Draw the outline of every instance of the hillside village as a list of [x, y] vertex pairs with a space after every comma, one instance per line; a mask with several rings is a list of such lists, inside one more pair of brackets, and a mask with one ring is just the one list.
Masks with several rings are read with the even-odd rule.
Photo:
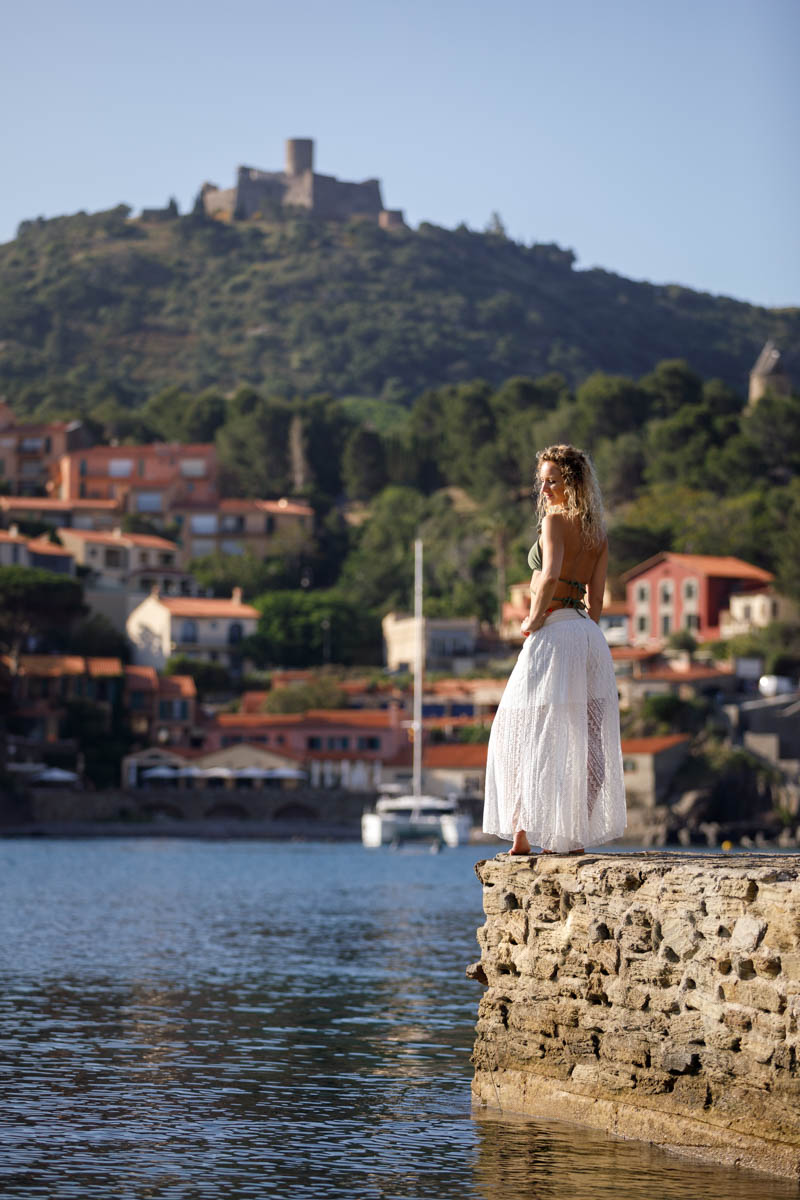
[[[278, 661], [259, 674], [251, 658], [264, 614], [238, 584], [225, 596], [209, 594], [193, 574], [193, 563], [207, 555], [242, 562], [301, 552], [313, 543], [319, 515], [304, 497], [239, 498], [223, 495], [215, 443], [96, 444], [81, 421], [26, 423], [0, 404], [0, 470], [7, 492], [0, 496], [0, 567], [23, 579], [28, 568], [80, 584], [83, 605], [106, 649], [58, 652], [45, 626], [7, 639], [4, 658], [3, 821], [52, 820], [76, 811], [113, 820], [222, 816], [242, 820], [256, 813], [274, 820], [325, 820], [327, 807], [352, 814], [381, 786], [408, 783], [411, 775], [410, 688], [415, 622], [401, 611], [387, 611], [370, 661], [344, 670], [331, 652], [328, 618], [322, 617], [322, 667], [290, 670]], [[632, 837], [655, 844], [670, 836], [714, 842], [726, 831], [746, 841], [766, 831], [792, 845], [800, 809], [800, 698], [796, 685], [776, 680], [766, 696], [756, 688], [764, 659], [718, 652], [733, 638], [800, 621], [796, 604], [776, 588], [772, 572], [734, 556], [663, 551], [647, 557], [610, 583], [601, 626], [613, 650], [623, 719], [623, 748]], [[488, 729], [520, 641], [519, 623], [527, 610], [528, 580], [510, 584], [495, 624], [474, 616], [425, 618], [424, 775], [427, 792], [460, 796], [479, 820]], [[757, 404], [768, 386], [789, 389], [778, 354], [768, 344], [752, 371], [750, 404]], [[723, 813], [713, 779], [720, 767], [738, 792]]]

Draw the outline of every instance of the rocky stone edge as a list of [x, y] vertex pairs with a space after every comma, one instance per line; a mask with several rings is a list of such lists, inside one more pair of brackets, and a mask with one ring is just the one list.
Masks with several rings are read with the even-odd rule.
[[754, 1168], [800, 1180], [800, 856], [655, 854], [511, 857], [505, 853], [477, 864], [487, 920], [477, 933], [482, 956], [466, 973], [485, 985], [476, 1028], [473, 1093], [478, 1104], [535, 1116], [559, 1117], [706, 1160]]

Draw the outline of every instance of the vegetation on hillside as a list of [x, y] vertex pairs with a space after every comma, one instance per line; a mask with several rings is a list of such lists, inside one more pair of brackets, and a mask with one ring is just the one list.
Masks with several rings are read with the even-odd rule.
[[[768, 335], [785, 345], [796, 343], [800, 322], [798, 310], [773, 311], [677, 286], [635, 282], [600, 269], [575, 270], [573, 253], [554, 245], [522, 245], [495, 231], [448, 230], [425, 223], [416, 230], [385, 231], [369, 223], [320, 222], [299, 214], [224, 225], [197, 212], [169, 221], [132, 220], [126, 205], [110, 211], [22, 223], [15, 240], [0, 247], [0, 389], [21, 411], [103, 417], [115, 409], [136, 410], [155, 392], [172, 387], [179, 436], [202, 439], [219, 423], [219, 398], [203, 396], [209, 387], [228, 393], [242, 383], [286, 397], [324, 393], [407, 402], [427, 386], [484, 378], [496, 385], [515, 374], [536, 377], [558, 370], [573, 387], [595, 370], [639, 376], [661, 357], [685, 356], [702, 375], [734, 384], [743, 379]], [[192, 394], [191, 404], [179, 403], [181, 388]]]

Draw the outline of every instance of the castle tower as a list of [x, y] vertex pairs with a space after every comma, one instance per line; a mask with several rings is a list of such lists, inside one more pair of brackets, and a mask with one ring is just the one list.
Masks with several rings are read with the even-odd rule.
[[785, 369], [780, 350], [770, 338], [765, 344], [750, 374], [748, 405], [751, 407], [758, 403], [767, 390], [786, 396], [791, 395], [791, 381]]
[[288, 139], [286, 143], [286, 174], [291, 177], [309, 171], [313, 171], [313, 139]]

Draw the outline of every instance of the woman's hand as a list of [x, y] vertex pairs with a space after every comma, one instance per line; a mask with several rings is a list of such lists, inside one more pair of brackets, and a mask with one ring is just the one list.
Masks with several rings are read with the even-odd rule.
[[524, 638], [526, 637], [531, 633], [536, 631], [542, 627], [544, 623], [544, 617], [540, 618], [537, 620], [530, 614], [521, 622], [521, 632]]

